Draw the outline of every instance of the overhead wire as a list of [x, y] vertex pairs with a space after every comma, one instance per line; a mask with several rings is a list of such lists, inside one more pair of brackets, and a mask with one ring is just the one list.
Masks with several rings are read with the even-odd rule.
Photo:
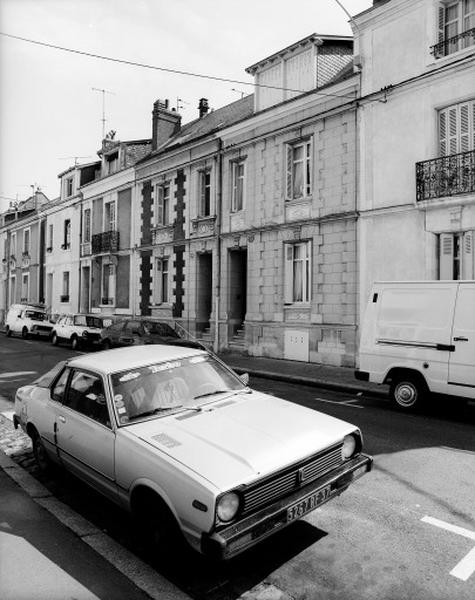
[[[16, 35], [10, 34], [0, 31], [0, 35], [9, 38], [61, 51], [88, 57], [135, 67], [143, 68], [160, 71], [168, 73], [182, 75], [228, 83], [286, 91], [301, 94], [307, 90], [301, 90], [279, 86], [250, 82], [200, 73], [164, 67], [102, 55], [86, 51], [69, 48]], [[317, 95], [342, 98], [354, 99], [354, 97], [338, 94], [334, 94], [322, 92], [315, 92]]]

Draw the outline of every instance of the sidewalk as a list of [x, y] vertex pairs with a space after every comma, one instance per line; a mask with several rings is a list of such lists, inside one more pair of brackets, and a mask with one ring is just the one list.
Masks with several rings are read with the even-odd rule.
[[354, 368], [332, 366], [273, 358], [248, 356], [230, 352], [223, 352], [218, 355], [224, 362], [239, 374], [246, 373], [252, 376], [267, 378], [290, 383], [300, 384], [329, 389], [350, 393], [363, 393], [375, 396], [385, 396], [389, 393], [387, 387], [367, 382], [359, 381], [354, 377]]
[[2, 443], [0, 450], [0, 599], [5, 600], [62, 600], [66, 599], [87, 600], [192, 600], [187, 595], [95, 526], [57, 499], [39, 482], [6, 454], [23, 451], [29, 443], [27, 436], [18, 430], [14, 431], [12, 422], [0, 413], [0, 436]]

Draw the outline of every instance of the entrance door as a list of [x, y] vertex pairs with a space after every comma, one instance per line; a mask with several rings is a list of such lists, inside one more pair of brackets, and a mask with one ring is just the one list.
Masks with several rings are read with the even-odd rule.
[[90, 266], [85, 266], [87, 267], [82, 267], [81, 286], [81, 303], [80, 312], [88, 313], [90, 310]]
[[230, 266], [229, 275], [229, 319], [234, 333], [240, 328], [244, 321], [247, 310], [247, 250], [243, 249], [237, 250], [230, 250], [229, 255]]
[[212, 310], [212, 253], [204, 253], [198, 255], [197, 288], [197, 330], [202, 331], [208, 328], [210, 324], [210, 317]]
[[[458, 291], [454, 318], [452, 343], [455, 347], [455, 351], [450, 353], [449, 364], [449, 385], [454, 387], [453, 393], [475, 398], [475, 285], [460, 283]], [[459, 392], [456, 391], [458, 386]]]

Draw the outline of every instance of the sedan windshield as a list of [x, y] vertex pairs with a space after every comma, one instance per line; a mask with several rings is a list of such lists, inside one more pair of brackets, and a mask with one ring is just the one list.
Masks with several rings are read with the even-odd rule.
[[114, 404], [120, 424], [127, 424], [141, 418], [156, 415], [162, 416], [181, 410], [201, 410], [201, 406], [217, 399], [220, 395], [246, 389], [243, 383], [235, 374], [209, 355], [200, 355], [189, 358], [149, 365], [116, 373], [111, 376]]

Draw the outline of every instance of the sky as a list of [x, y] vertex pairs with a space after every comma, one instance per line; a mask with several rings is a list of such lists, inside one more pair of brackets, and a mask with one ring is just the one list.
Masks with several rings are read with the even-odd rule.
[[[336, 0], [219, 0], [0, 0], [0, 32], [70, 49], [154, 66], [235, 80], [243, 83], [224, 82], [126, 65], [50, 48], [0, 35], [0, 213], [7, 209], [10, 201], [27, 199], [38, 186], [50, 200], [59, 196], [59, 174], [73, 165], [96, 161], [102, 138], [103, 99], [105, 103], [105, 132], [116, 130], [116, 139], [124, 140], [151, 138], [151, 116], [154, 100], [169, 99], [171, 107], [179, 107], [183, 124], [197, 118], [199, 98], [207, 98], [211, 108], [217, 109], [253, 91], [251, 76], [245, 73], [245, 68], [311, 34], [352, 35], [348, 17]], [[339, 0], [350, 14], [355, 15], [371, 6], [373, 0]]]

